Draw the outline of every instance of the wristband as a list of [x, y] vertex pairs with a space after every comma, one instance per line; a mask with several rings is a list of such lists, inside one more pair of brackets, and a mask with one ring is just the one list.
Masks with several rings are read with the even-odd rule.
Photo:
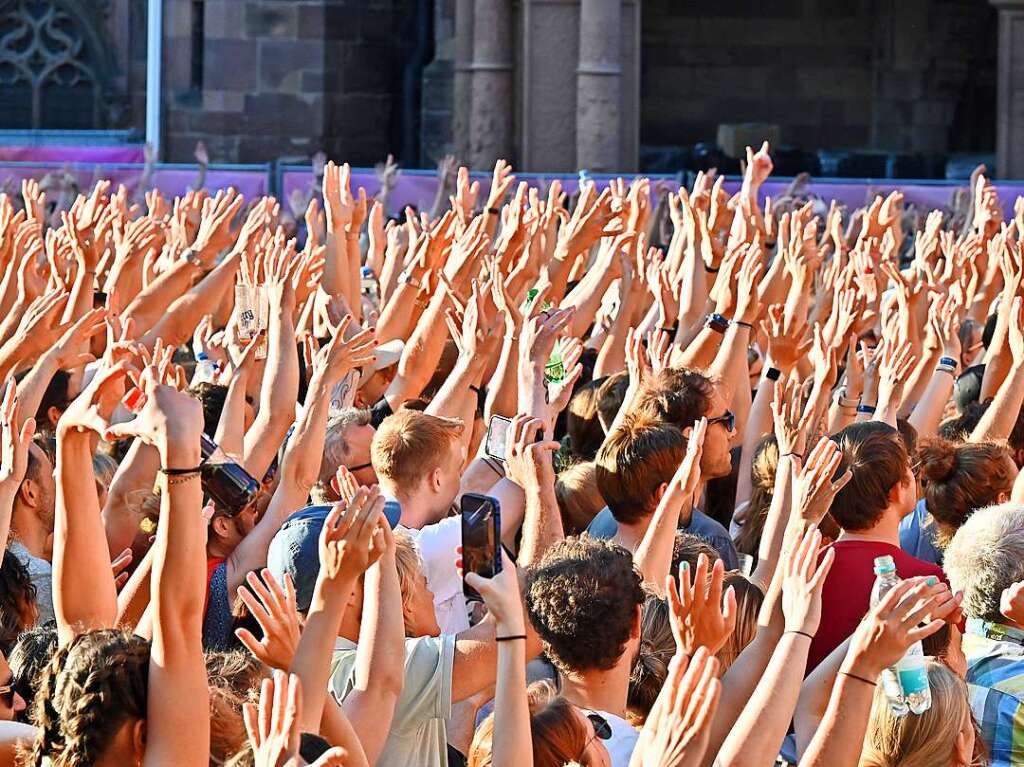
[[857, 409], [859, 405], [860, 400], [851, 398], [839, 397], [836, 403], [840, 408], [849, 409]]
[[658, 329], [659, 330], [666, 333], [673, 336], [676, 332], [676, 327], [671, 327], [659, 326]]
[[191, 468], [163, 468], [159, 469], [159, 472], [167, 476], [182, 476], [186, 475], [199, 474], [202, 469], [202, 465]]
[[877, 683], [868, 679], [849, 672], [839, 671], [838, 674], [843, 675], [856, 680], [860, 681], [873, 687], [877, 687]]
[[863, 404], [859, 404], [856, 409], [856, 412], [862, 414], [873, 414], [876, 412], [876, 408], [873, 406]]
[[705, 271], [709, 273], [717, 273], [719, 272], [719, 268], [715, 268], [708, 266], [705, 263]]
[[486, 210], [487, 213], [493, 215], [500, 215], [500, 208], [488, 207]]
[[791, 451], [781, 455], [780, 458], [791, 457], [797, 457], [803, 460], [804, 456], [803, 454], [795, 451]]
[[781, 376], [781, 370], [777, 368], [773, 367], [769, 367], [765, 372], [765, 379], [773, 381], [778, 381]]
[[940, 358], [938, 365], [943, 366], [949, 366], [955, 370], [958, 366], [958, 361], [952, 357], [944, 356]]
[[747, 321], [737, 320], [733, 319], [735, 320], [731, 320], [731, 324], [735, 325], [749, 329], [753, 330], [753, 325]]
[[949, 374], [955, 378], [956, 376], [955, 368], [948, 366], [939, 364], [936, 368], [936, 372], [943, 372]]
[[713, 313], [708, 316], [705, 325], [706, 327], [720, 334], [724, 334], [727, 329], [729, 324], [729, 320], [721, 314]]
[[199, 473], [192, 474], [175, 476], [165, 476], [164, 482], [167, 486], [171, 486], [184, 483], [199, 477]]
[[814, 638], [812, 634], [803, 631], [797, 630], [788, 630], [783, 632], [785, 634], [795, 634], [803, 636], [813, 641]]
[[422, 288], [421, 282], [413, 275], [408, 272], [403, 272], [398, 279], [399, 284], [408, 284], [415, 288], [419, 289]]
[[526, 640], [528, 636], [524, 635], [513, 635], [502, 637], [495, 637], [495, 642], [505, 642], [519, 640]]

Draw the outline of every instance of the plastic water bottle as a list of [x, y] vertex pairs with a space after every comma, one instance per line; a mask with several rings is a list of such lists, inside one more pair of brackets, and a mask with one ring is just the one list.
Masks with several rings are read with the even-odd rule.
[[196, 366], [193, 380], [195, 385], [203, 382], [211, 383], [215, 381], [217, 373], [217, 364], [212, 361], [205, 352], [199, 352], [196, 356]]
[[[884, 670], [881, 675], [882, 687], [893, 713], [900, 717], [910, 712], [921, 714], [932, 706], [925, 658], [922, 645], [919, 640], [909, 648], [903, 658], [893, 666]], [[874, 564], [875, 581], [872, 589], [870, 602], [873, 607], [884, 598], [885, 594], [900, 582], [892, 556], [883, 556], [875, 559]]]

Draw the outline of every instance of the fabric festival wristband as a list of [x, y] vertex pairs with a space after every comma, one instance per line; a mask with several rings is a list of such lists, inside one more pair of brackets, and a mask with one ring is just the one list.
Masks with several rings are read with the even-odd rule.
[[876, 412], [876, 408], [873, 406], [861, 404], [857, 406], [857, 413], [868, 414], [873, 414]]
[[940, 358], [938, 365], [943, 367], [947, 366], [952, 368], [955, 370], [958, 366], [958, 362], [955, 358], [944, 356]]

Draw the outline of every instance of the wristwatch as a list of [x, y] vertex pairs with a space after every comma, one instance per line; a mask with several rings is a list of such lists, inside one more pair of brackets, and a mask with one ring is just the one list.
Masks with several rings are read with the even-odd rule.
[[195, 267], [202, 269], [204, 266], [204, 262], [196, 252], [191, 248], [186, 248], [182, 253], [182, 257]]
[[710, 329], [723, 335], [729, 327], [729, 320], [721, 314], [713, 313], [708, 316], [705, 326]]

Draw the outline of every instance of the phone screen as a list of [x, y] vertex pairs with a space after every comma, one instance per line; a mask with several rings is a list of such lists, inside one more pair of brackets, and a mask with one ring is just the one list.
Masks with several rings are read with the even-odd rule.
[[506, 440], [508, 429], [511, 423], [510, 419], [500, 416], [494, 415], [491, 419], [488, 425], [485, 444], [485, 451], [486, 455], [496, 460], [504, 462], [506, 454]]
[[[500, 518], [500, 507], [497, 499], [489, 496], [467, 493], [462, 496], [461, 503], [462, 533], [462, 560], [464, 573], [474, 572], [489, 579], [501, 571]], [[476, 590], [464, 583], [464, 594], [468, 600], [479, 601], [481, 597]]]

